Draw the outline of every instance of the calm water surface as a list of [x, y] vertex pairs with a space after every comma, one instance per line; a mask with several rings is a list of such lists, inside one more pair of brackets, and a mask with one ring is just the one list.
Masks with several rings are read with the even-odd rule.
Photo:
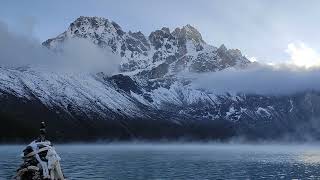
[[[158, 180], [185, 179], [320, 179], [320, 145], [240, 145], [204, 144], [200, 145], [194, 144], [137, 144], [119, 145], [56, 145], [56, 149], [62, 159], [62, 165], [64, 173], [69, 179], [108, 179], [115, 180], [130, 179], [134, 180], [139, 179], [154, 179]], [[0, 146], [0, 179], [11, 179], [15, 172], [15, 170], [21, 162], [20, 154], [24, 146], [3, 146]]]

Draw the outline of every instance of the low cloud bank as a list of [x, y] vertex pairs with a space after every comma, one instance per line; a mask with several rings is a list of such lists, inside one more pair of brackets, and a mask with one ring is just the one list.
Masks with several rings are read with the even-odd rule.
[[[238, 69], [230, 68], [222, 71], [216, 72], [197, 74], [188, 73], [182, 75], [193, 79], [192, 86], [216, 93], [223, 94], [227, 92], [236, 93], [246, 93], [272, 95], [280, 95], [296, 93], [308, 90], [320, 91], [320, 69], [318, 65], [320, 56], [305, 45], [301, 45], [302, 49], [297, 46], [291, 45], [287, 48], [293, 58], [294, 63], [290, 65], [262, 65], [258, 63], [254, 63], [245, 69]], [[0, 22], [0, 66], [14, 68], [24, 66], [38, 66], [47, 68], [54, 71], [91, 72], [103, 72], [108, 75], [115, 73], [118, 71], [121, 58], [115, 55], [110, 51], [99, 48], [91, 42], [83, 39], [72, 39], [63, 44], [63, 52], [59, 53], [54, 53], [50, 50], [42, 46], [40, 42], [27, 36], [16, 34], [9, 30], [6, 24]]]
[[252, 94], [275, 95], [281, 95], [292, 94], [309, 90], [320, 91], [320, 68], [301, 68], [296, 66], [282, 65], [274, 66], [254, 63], [245, 69], [238, 69], [230, 68], [222, 71], [209, 73], [197, 74], [187, 74], [186, 77], [193, 79], [192, 85], [196, 88], [203, 89], [214, 93], [223, 94], [227, 92], [234, 93], [247, 93]]
[[14, 68], [24, 66], [30, 66], [43, 67], [55, 71], [91, 72], [103, 72], [107, 74], [117, 73], [121, 59], [108, 50], [98, 48], [97, 46], [87, 40], [79, 39], [73, 39], [66, 42], [61, 53], [54, 53], [45, 47], [42, 46], [40, 42], [32, 38], [11, 32], [6, 24], [0, 22], [0, 66]]

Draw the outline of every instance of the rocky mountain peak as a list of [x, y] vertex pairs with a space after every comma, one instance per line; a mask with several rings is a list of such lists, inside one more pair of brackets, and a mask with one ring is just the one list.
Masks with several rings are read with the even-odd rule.
[[100, 44], [105, 47], [105, 42], [101, 41], [103, 38], [104, 34], [107, 34], [108, 36], [119, 37], [123, 36], [125, 33], [120, 26], [116, 23], [105, 18], [99, 17], [95, 17], [81, 16], [71, 23], [70, 24], [67, 30], [55, 38], [49, 39], [44, 42], [43, 41], [43, 45], [49, 48], [53, 49], [57, 49], [59, 45], [59, 44], [63, 43], [66, 39], [71, 38], [77, 37], [78, 38], [86, 38], [94, 40], [96, 44], [102, 43]]
[[170, 29], [167, 27], [162, 27], [161, 30], [168, 34], [170, 34]]
[[187, 24], [181, 28], [177, 28], [171, 33], [176, 37], [182, 39], [191, 40], [197, 43], [205, 43], [205, 42], [202, 38], [202, 36], [200, 32], [195, 28], [189, 24]]
[[[120, 68], [122, 72], [127, 72], [131, 71], [140, 72], [142, 71], [151, 73], [150, 77], [163, 77], [167, 75], [172, 75], [178, 72], [183, 71], [205, 72], [221, 70], [228, 67], [241, 65], [249, 62], [241, 53], [239, 50], [229, 50], [223, 45], [218, 48], [205, 43], [199, 31], [194, 27], [188, 24], [171, 32], [168, 27], [163, 27], [150, 33], [147, 37], [140, 31], [134, 32], [130, 31], [126, 32], [116, 23], [105, 18], [97, 17], [89, 17], [81, 16], [71, 23], [67, 31], [52, 39], [49, 39], [42, 44], [53, 50], [58, 50], [66, 39], [79, 38], [87, 39], [101, 48], [112, 51], [121, 57]], [[152, 73], [155, 72], [161, 72], [157, 70], [160, 69], [162, 73]], [[154, 76], [154, 74], [161, 74], [161, 76]]]
[[86, 35], [91, 34], [98, 35], [104, 32], [112, 33], [116, 33], [119, 36], [123, 36], [124, 32], [120, 26], [116, 23], [105, 18], [99, 17], [92, 17], [80, 16], [80, 17], [70, 24], [70, 25], [67, 32], [77, 36], [85, 36], [86, 38]]
[[170, 32], [169, 28], [165, 27], [164, 26], [161, 30], [157, 30], [150, 33], [149, 38], [149, 39], [151, 43], [155, 48], [157, 50], [163, 46], [165, 39], [167, 39], [169, 41], [174, 39], [174, 38]]
[[218, 53], [223, 54], [227, 54], [232, 57], [236, 58], [241, 57], [243, 56], [240, 50], [238, 49], [227, 49], [227, 47], [223, 44], [218, 48], [217, 52], [218, 50]]
[[226, 46], [223, 44], [218, 48], [218, 51], [222, 52], [226, 52], [227, 50]]

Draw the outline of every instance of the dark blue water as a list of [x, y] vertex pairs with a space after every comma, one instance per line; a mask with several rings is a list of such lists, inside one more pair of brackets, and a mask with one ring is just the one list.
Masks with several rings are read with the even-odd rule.
[[[69, 179], [112, 179], [116, 180], [127, 179], [154, 179], [158, 180], [185, 179], [320, 179], [320, 146], [314, 145], [247, 145], [191, 144], [152, 144], [137, 144], [119, 145], [56, 145], [56, 149], [62, 158], [62, 165], [64, 173]], [[10, 179], [21, 161], [19, 155], [24, 146], [0, 146], [0, 179]]]

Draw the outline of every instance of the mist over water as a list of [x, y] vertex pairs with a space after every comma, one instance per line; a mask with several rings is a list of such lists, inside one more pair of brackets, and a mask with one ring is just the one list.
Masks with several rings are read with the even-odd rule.
[[[65, 145], [56, 145], [56, 149], [62, 159], [61, 163], [65, 174], [70, 179], [178, 179], [268, 179], [315, 179], [320, 178], [320, 144], [219, 144], [215, 143], [203, 144], [183, 144], [179, 143], [163, 144], [135, 144], [87, 144]], [[0, 168], [0, 177], [7, 179], [12, 176], [21, 161], [19, 156], [24, 146], [0, 146]]]

